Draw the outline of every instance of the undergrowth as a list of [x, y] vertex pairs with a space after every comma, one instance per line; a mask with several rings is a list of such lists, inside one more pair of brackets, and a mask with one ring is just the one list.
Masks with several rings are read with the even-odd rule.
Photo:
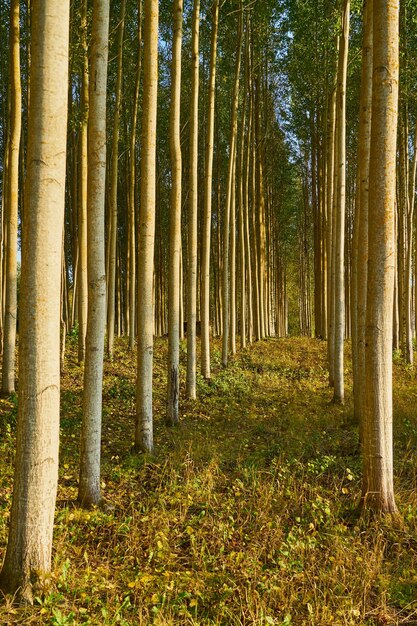
[[[405, 523], [395, 528], [381, 520], [364, 520], [357, 515], [360, 486], [360, 461], [357, 425], [353, 424], [351, 400], [343, 407], [333, 405], [327, 382], [324, 344], [315, 340], [293, 339], [261, 342], [233, 357], [227, 370], [221, 369], [218, 343], [213, 346], [213, 381], [198, 380], [198, 401], [181, 401], [182, 424], [174, 430], [164, 427], [166, 340], [157, 341], [155, 353], [155, 455], [134, 455], [132, 449], [134, 427], [135, 357], [120, 339], [114, 360], [105, 364], [103, 423], [103, 458], [102, 487], [108, 506], [83, 512], [76, 506], [78, 445], [80, 428], [82, 367], [76, 363], [75, 348], [71, 343], [62, 384], [61, 463], [54, 541], [53, 571], [51, 591], [31, 608], [14, 607], [12, 598], [4, 597], [0, 606], [0, 624], [72, 625], [239, 626], [300, 626], [417, 624], [417, 496], [416, 483], [417, 461], [416, 373], [395, 362], [395, 421], [396, 495]], [[0, 558], [4, 558], [11, 495], [16, 399], [0, 400], [0, 508]]]

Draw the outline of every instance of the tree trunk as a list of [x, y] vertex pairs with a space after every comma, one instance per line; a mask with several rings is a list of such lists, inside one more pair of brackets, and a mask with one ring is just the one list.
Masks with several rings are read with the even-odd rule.
[[17, 591], [23, 601], [31, 603], [35, 594], [46, 584], [51, 567], [52, 536], [58, 474], [60, 371], [60, 288], [62, 261], [62, 235], [64, 215], [67, 117], [67, 107], [69, 16], [69, 1], [45, 0], [32, 6], [30, 100], [29, 108], [25, 218], [23, 223], [20, 340], [19, 394], [14, 485], [7, 552], [0, 578], [1, 588], [13, 593]]
[[88, 162], [87, 150], [88, 102], [89, 77], [88, 72], [87, 14], [87, 0], [82, 0], [81, 31], [83, 55], [82, 94], [82, 111], [81, 140], [79, 146], [79, 183], [78, 206], [78, 245], [79, 249], [78, 258], [78, 362], [84, 361], [85, 352], [85, 341], [87, 321], [88, 293], [87, 258], [87, 196]]
[[211, 238], [212, 192], [213, 164], [214, 140], [215, 98], [217, 43], [219, 9], [219, 0], [214, 0], [212, 11], [212, 22], [208, 100], [206, 147], [206, 163], [204, 185], [204, 209], [202, 243], [201, 276], [201, 371], [204, 379], [210, 379], [210, 260]]
[[142, 57], [142, 0], [138, 0], [138, 43], [137, 66], [132, 118], [132, 124], [130, 142], [130, 160], [128, 208], [129, 250], [129, 271], [128, 275], [129, 309], [129, 349], [133, 351], [136, 335], [136, 261], [137, 257], [136, 244], [136, 213], [135, 209], [136, 201], [136, 141], [139, 98]]
[[85, 507], [98, 504], [101, 498], [100, 483], [100, 461], [104, 340], [106, 316], [105, 238], [105, 191], [106, 169], [106, 102], [109, 14], [109, 0], [95, 0], [93, 7], [91, 54], [91, 75], [95, 78], [90, 84], [90, 107], [88, 127], [88, 165], [87, 223], [89, 236], [88, 255], [88, 308], [83, 398], [83, 417], [81, 434], [80, 465], [78, 500]]
[[126, 0], [122, 0], [120, 14], [120, 19], [118, 29], [118, 55], [114, 118], [110, 174], [109, 209], [109, 242], [108, 273], [107, 282], [108, 286], [107, 299], [107, 350], [109, 357], [112, 357], [113, 351], [115, 324], [116, 280], [117, 252], [117, 222], [118, 167], [119, 149], [120, 117], [121, 109], [122, 87], [123, 51], [124, 26], [125, 18]]
[[411, 176], [409, 182], [409, 187], [406, 191], [407, 195], [407, 237], [405, 283], [406, 283], [405, 290], [405, 359], [406, 363], [412, 365], [414, 360], [413, 345], [412, 282], [412, 262], [414, 226], [414, 215], [416, 184], [417, 156], [417, 126], [416, 126], [413, 144], [413, 157], [411, 167]]
[[196, 319], [197, 297], [197, 229], [198, 207], [198, 107], [199, 85], [199, 36], [200, 0], [194, 0], [192, 27], [192, 58], [191, 63], [192, 69], [191, 88], [190, 123], [190, 166], [189, 189], [188, 238], [188, 266], [187, 315], [187, 367], [186, 394], [189, 399], [196, 399]]
[[335, 241], [335, 255], [334, 259], [335, 281], [335, 306], [334, 329], [335, 333], [334, 354], [334, 391], [333, 402], [338, 403], [344, 403], [344, 352], [345, 318], [344, 255], [345, 231], [346, 178], [346, 89], [349, 31], [350, 7], [350, 0], [345, 0], [342, 21], [342, 32], [340, 40], [337, 99], [337, 130], [338, 136], [337, 165], [338, 169], [337, 190], [337, 197], [336, 228], [333, 234]]
[[15, 358], [16, 336], [17, 306], [17, 251], [18, 217], [19, 158], [19, 150], [21, 135], [21, 97], [19, 4], [18, 0], [12, 0], [10, 12], [11, 17], [10, 38], [10, 135], [7, 142], [8, 154], [6, 176], [7, 174], [5, 214], [7, 231], [6, 236], [7, 245], [5, 250], [6, 258], [6, 276], [3, 356], [2, 379], [2, 394], [9, 395], [15, 391]]
[[172, 54], [171, 79], [170, 134], [170, 147], [172, 178], [171, 195], [169, 249], [170, 247], [168, 297], [169, 316], [168, 321], [168, 380], [167, 411], [166, 420], [168, 425], [175, 425], [179, 420], [179, 364], [180, 314], [180, 279], [181, 247], [181, 225], [182, 161], [180, 133], [181, 62], [182, 31], [183, 11], [183, 0], [173, 0], [174, 16], [173, 47]]
[[238, 32], [234, 82], [232, 99], [231, 126], [229, 148], [229, 161], [228, 168], [227, 191], [224, 223], [223, 260], [223, 305], [222, 316], [223, 320], [222, 357], [223, 368], [227, 366], [228, 360], [229, 343], [230, 313], [230, 293], [229, 274], [230, 260], [229, 256], [230, 244], [230, 219], [231, 205], [234, 194], [233, 189], [235, 182], [234, 174], [235, 170], [236, 139], [237, 135], [237, 118], [239, 98], [239, 85], [241, 58], [241, 48], [243, 24], [243, 17], [242, 6], [240, 5], [238, 24]]
[[372, 13], [372, 0], [367, 0], [364, 9], [362, 68], [358, 148], [358, 174], [354, 236], [354, 285], [353, 289], [354, 329], [352, 347], [353, 359], [354, 409], [356, 421], [361, 423], [364, 417], [365, 399], [365, 336], [368, 250], [368, 213], [370, 145], [371, 135], [372, 79], [373, 34]]
[[154, 250], [155, 230], [156, 168], [156, 132], [157, 110], [158, 68], [158, 0], [144, 0], [144, 44], [143, 63], [144, 67], [143, 86], [143, 105], [141, 151], [141, 189], [139, 215], [138, 254], [138, 272], [141, 282], [141, 297], [137, 299], [138, 334], [137, 339], [137, 374], [135, 448], [147, 452], [153, 452], [153, 421], [152, 398], [154, 316], [153, 301]]
[[363, 506], [382, 513], [396, 513], [393, 485], [392, 414], [392, 332], [394, 275], [395, 175], [398, 91], [398, 36], [399, 0], [381, 0], [373, 6], [373, 60], [372, 117], [370, 162], [369, 214], [368, 277], [366, 323], [366, 387], [365, 418], [363, 428], [363, 469], [362, 502]]

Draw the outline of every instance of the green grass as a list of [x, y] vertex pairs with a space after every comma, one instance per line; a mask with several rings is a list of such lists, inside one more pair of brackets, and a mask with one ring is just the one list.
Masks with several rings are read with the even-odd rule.
[[[214, 343], [213, 381], [209, 384], [199, 377], [197, 402], [181, 401], [182, 424], [174, 430], [164, 427], [166, 341], [157, 341], [155, 353], [155, 456], [133, 455], [135, 360], [122, 339], [117, 343], [115, 360], [105, 366], [103, 425], [103, 493], [109, 505], [105, 509], [81, 510], [74, 505], [77, 489], [77, 453], [81, 416], [81, 370], [70, 350], [63, 379], [61, 434], [61, 468], [55, 528], [51, 593], [29, 609], [13, 607], [9, 597], [0, 604], [0, 624], [73, 625], [134, 625], [301, 626], [417, 624], [417, 409], [417, 380], [414, 371], [395, 362], [395, 445], [397, 498], [405, 524], [393, 528], [383, 521], [360, 519], [357, 512], [360, 489], [360, 461], [357, 428], [352, 420], [351, 389], [347, 390], [348, 401], [344, 407], [331, 405], [332, 394], [327, 384], [324, 342], [304, 339], [262, 341], [233, 358], [227, 371], [220, 368], [219, 344]], [[1, 458], [0, 485], [0, 558], [4, 557], [10, 501], [16, 402], [0, 401]]]

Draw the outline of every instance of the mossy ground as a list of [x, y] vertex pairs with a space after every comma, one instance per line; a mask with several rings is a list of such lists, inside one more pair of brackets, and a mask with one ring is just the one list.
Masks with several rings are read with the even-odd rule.
[[[234, 626], [291, 625], [328, 626], [417, 624], [417, 376], [395, 359], [395, 466], [397, 498], [404, 524], [393, 527], [382, 520], [365, 520], [357, 516], [360, 487], [360, 461], [357, 426], [352, 421], [351, 390], [345, 407], [333, 406], [327, 382], [324, 342], [305, 339], [263, 341], [235, 356], [227, 370], [221, 370], [219, 345], [213, 342], [213, 383], [198, 380], [198, 401], [181, 401], [182, 424], [174, 430], [164, 426], [166, 341], [155, 342], [155, 456], [133, 455], [135, 356], [128, 353], [125, 341], [118, 341], [114, 360], [105, 365], [103, 424], [103, 493], [110, 507], [83, 511], [76, 506], [78, 445], [81, 416], [82, 367], [76, 364], [75, 344], [69, 348], [62, 387], [61, 464], [54, 542], [52, 584], [47, 596], [36, 600], [34, 608], [16, 608], [8, 597], [0, 603], [0, 624], [73, 625], [201, 625]], [[12, 483], [12, 466], [16, 402], [2, 400], [0, 406], [0, 457], [0, 559], [4, 557]]]

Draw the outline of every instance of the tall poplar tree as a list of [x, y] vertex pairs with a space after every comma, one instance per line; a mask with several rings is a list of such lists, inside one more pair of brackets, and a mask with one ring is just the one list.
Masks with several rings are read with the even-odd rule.
[[333, 257], [335, 279], [334, 290], [334, 395], [333, 400], [337, 403], [344, 403], [344, 348], [345, 326], [345, 221], [346, 191], [346, 90], [349, 35], [350, 9], [350, 0], [345, 0], [342, 18], [342, 32], [340, 40], [336, 101], [336, 109], [337, 149], [336, 153], [337, 183], [335, 190], [336, 200], [335, 228], [333, 233], [334, 241], [334, 259]]
[[88, 125], [88, 166], [87, 222], [89, 235], [88, 256], [88, 308], [83, 397], [83, 417], [81, 434], [80, 467], [78, 499], [81, 504], [87, 507], [99, 503], [101, 498], [100, 483], [100, 463], [104, 342], [106, 315], [105, 239], [105, 192], [106, 170], [106, 102], [109, 14], [109, 0], [94, 0], [93, 13], [91, 51], [91, 75], [95, 78], [90, 84], [90, 109]]
[[139, 216], [138, 251], [138, 272], [141, 279], [141, 296], [137, 300], [138, 333], [137, 338], [137, 375], [135, 448], [147, 452], [153, 452], [153, 420], [152, 397], [154, 313], [153, 300], [154, 252], [155, 228], [156, 176], [156, 132], [157, 110], [158, 74], [158, 0], [144, 0], [144, 40], [143, 63], [144, 68], [143, 85], [143, 107], [141, 153], [141, 186]]
[[51, 566], [52, 537], [58, 473], [60, 383], [60, 290], [64, 217], [67, 116], [67, 91], [62, 87], [68, 85], [69, 0], [46, 0], [31, 4], [31, 57], [27, 160], [27, 171], [25, 185], [25, 216], [23, 224], [20, 328], [19, 391], [15, 469], [8, 545], [0, 580], [1, 588], [14, 593], [18, 590], [22, 600], [31, 603], [38, 587], [46, 585]]
[[173, 5], [173, 41], [171, 71], [170, 139], [171, 173], [172, 178], [171, 187], [170, 212], [169, 247], [168, 311], [168, 377], [167, 410], [166, 422], [171, 425], [178, 423], [179, 418], [179, 353], [180, 323], [180, 275], [181, 235], [182, 169], [182, 157], [180, 133], [181, 62], [183, 10], [183, 0], [174, 0]]
[[368, 270], [365, 347], [366, 384], [365, 415], [363, 426], [363, 473], [362, 496], [363, 506], [382, 513], [396, 513], [393, 483], [392, 402], [392, 349], [395, 240], [394, 242], [396, 179], [395, 175], [398, 98], [399, 46], [398, 28], [399, 20], [399, 0], [380, 0], [373, 2], [373, 61], [372, 116], [370, 159], [369, 216], [368, 247]]
[[18, 219], [19, 158], [19, 153], [21, 130], [21, 90], [20, 67], [20, 21], [19, 0], [12, 0], [10, 11], [10, 132], [8, 140], [8, 154], [6, 172], [7, 177], [5, 210], [6, 232], [6, 277], [4, 332], [2, 374], [2, 392], [7, 395], [15, 391], [15, 359], [16, 337], [17, 307], [17, 253]]
[[191, 89], [190, 124], [190, 158], [189, 191], [188, 234], [188, 279], [187, 302], [187, 369], [186, 392], [188, 398], [195, 399], [196, 395], [196, 319], [197, 297], [197, 229], [198, 207], [198, 108], [199, 86], [199, 34], [200, 4], [199, 0], [194, 0], [192, 24], [191, 66], [192, 70]]
[[212, 10], [212, 23], [209, 80], [208, 89], [208, 105], [206, 139], [206, 156], [204, 186], [204, 204], [202, 236], [201, 283], [201, 368], [202, 374], [206, 380], [210, 378], [210, 258], [211, 236], [212, 201], [213, 158], [214, 148], [215, 95], [216, 75], [217, 43], [219, 12], [219, 0], [214, 0]]

